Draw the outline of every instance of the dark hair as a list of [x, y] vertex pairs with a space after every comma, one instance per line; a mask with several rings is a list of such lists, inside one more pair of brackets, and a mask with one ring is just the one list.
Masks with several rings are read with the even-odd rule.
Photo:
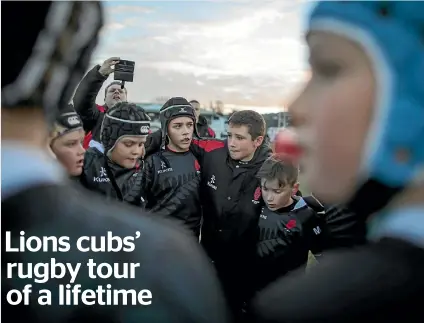
[[229, 125], [242, 126], [247, 126], [249, 134], [252, 136], [252, 140], [254, 140], [260, 136], [265, 136], [266, 123], [262, 115], [252, 110], [244, 110], [242, 111], [238, 111], [232, 114], [228, 122]]
[[[110, 85], [109, 83], [105, 89], [105, 97], [106, 97], [108, 89], [113, 85], [120, 85], [120, 87], [122, 83], [119, 81], [114, 81], [110, 83]], [[127, 94], [127, 90], [124, 86], [125, 93]]]
[[292, 186], [297, 183], [298, 180], [299, 170], [298, 166], [294, 163], [283, 159], [276, 155], [273, 155], [266, 160], [258, 172], [257, 175], [258, 178], [268, 180], [272, 180], [277, 179], [279, 183], [280, 187], [284, 187], [288, 185]]

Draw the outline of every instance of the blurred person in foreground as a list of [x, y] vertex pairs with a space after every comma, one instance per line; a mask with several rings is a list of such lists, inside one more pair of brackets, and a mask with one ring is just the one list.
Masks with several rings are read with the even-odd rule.
[[[25, 237], [36, 236], [56, 237], [69, 236], [72, 249], [67, 252], [6, 252], [7, 242], [2, 244], [2, 322], [164, 322], [226, 322], [226, 315], [219, 287], [207, 260], [196, 244], [183, 233], [178, 231], [169, 223], [149, 218], [122, 205], [117, 206], [86, 192], [82, 193], [65, 184], [67, 175], [47, 156], [46, 141], [49, 129], [55, 118], [57, 108], [67, 104], [75, 86], [84, 72], [98, 39], [98, 34], [103, 22], [101, 2], [13, 2], [2, 2], [2, 19], [8, 26], [19, 25], [29, 27], [15, 29], [2, 35], [2, 45], [9, 50], [2, 52], [2, 59], [13, 64], [2, 64], [2, 197], [2, 241], [6, 241], [6, 232], [10, 230], [12, 247], [19, 245], [21, 231], [25, 231]], [[14, 271], [13, 277], [7, 277], [7, 263], [50, 263], [53, 257], [58, 262], [73, 264], [82, 263], [83, 268], [90, 258], [97, 263], [119, 263], [123, 261], [141, 264], [134, 279], [89, 279], [87, 268], [81, 269], [74, 283], [80, 284], [82, 290], [95, 290], [101, 285], [111, 284], [113, 289], [137, 290], [148, 289], [153, 293], [151, 306], [110, 306], [88, 305], [62, 306], [58, 305], [58, 285], [69, 283], [69, 274], [63, 279], [51, 279], [44, 284], [37, 283], [33, 279], [20, 279]], [[111, 230], [114, 236], [135, 236], [138, 230], [142, 236], [135, 240], [135, 249], [132, 253], [80, 252], [75, 249], [76, 238], [88, 236], [98, 240]], [[5, 299], [11, 289], [21, 289], [27, 284], [31, 284], [30, 304], [10, 305]], [[47, 306], [39, 305], [37, 300], [40, 289], [48, 289], [52, 294], [52, 304]], [[91, 292], [89, 301], [93, 301]]]
[[199, 113], [201, 112], [200, 103], [196, 100], [192, 100], [189, 102], [193, 108], [195, 112], [196, 118], [196, 126], [198, 135], [203, 138], [215, 138], [216, 135], [213, 129], [209, 126], [206, 118]]
[[312, 77], [302, 93], [290, 108], [304, 150], [305, 174], [309, 187], [322, 199], [329, 202], [347, 202], [347, 206], [359, 215], [368, 219], [368, 245], [329, 255], [306, 275], [297, 273], [277, 281], [259, 295], [254, 303], [258, 322], [424, 322], [421, 298], [424, 293], [424, 98], [423, 76], [424, 72], [424, 2], [377, 2], [334, 1], [319, 3], [311, 13], [307, 42], [309, 46]]

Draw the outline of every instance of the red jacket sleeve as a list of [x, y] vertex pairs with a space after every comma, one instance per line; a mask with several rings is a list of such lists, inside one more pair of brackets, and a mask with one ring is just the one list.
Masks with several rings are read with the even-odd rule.
[[224, 147], [225, 146], [225, 142], [221, 140], [215, 139], [193, 139], [190, 148], [190, 150], [193, 154], [199, 161], [200, 162], [202, 168], [202, 164], [205, 153], [207, 153]]

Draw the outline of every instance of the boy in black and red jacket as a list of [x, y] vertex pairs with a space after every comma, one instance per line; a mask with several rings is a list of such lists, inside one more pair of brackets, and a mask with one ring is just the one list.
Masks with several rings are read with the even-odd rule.
[[[193, 139], [190, 150], [200, 163], [201, 171], [200, 195], [203, 212], [203, 221], [201, 242], [205, 250], [217, 269], [231, 307], [235, 313], [241, 312], [242, 303], [248, 289], [248, 282], [250, 275], [247, 269], [255, 252], [257, 227], [263, 202], [261, 198], [260, 184], [257, 173], [265, 160], [270, 156], [272, 150], [264, 141], [266, 125], [264, 119], [259, 113], [249, 110], [245, 110], [234, 113], [229, 120], [227, 140], [209, 139]], [[160, 148], [162, 133], [159, 131], [151, 135], [146, 146], [146, 155], [152, 154]]]

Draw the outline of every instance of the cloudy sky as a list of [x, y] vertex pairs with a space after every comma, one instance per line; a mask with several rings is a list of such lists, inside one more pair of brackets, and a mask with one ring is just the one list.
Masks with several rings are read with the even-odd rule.
[[[93, 59], [93, 64], [100, 63], [109, 57], [116, 56], [136, 62], [134, 83], [128, 84], [129, 100], [137, 102], [150, 102], [157, 97], [166, 96], [183, 96], [189, 99], [195, 98], [205, 105], [212, 100], [221, 100], [229, 107], [234, 105], [239, 106], [263, 107], [263, 111], [280, 106], [286, 102], [287, 95], [299, 86], [305, 78], [306, 70], [306, 50], [302, 37], [307, 14], [311, 7], [310, 3], [304, 1], [286, 0], [248, 0], [221, 1], [210, 1], [114, 1], [104, 2], [106, 9], [106, 25], [102, 32], [101, 40]], [[103, 102], [102, 90], [98, 98], [98, 104]]]

